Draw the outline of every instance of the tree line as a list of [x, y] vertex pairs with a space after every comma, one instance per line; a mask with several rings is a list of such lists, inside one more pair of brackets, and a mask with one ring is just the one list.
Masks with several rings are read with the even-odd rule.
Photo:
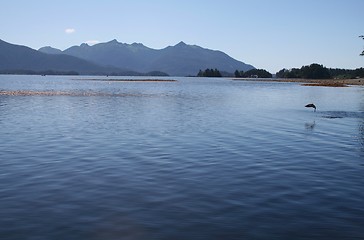
[[267, 71], [263, 69], [252, 69], [245, 72], [244, 71], [240, 71], [236, 70], [234, 74], [236, 78], [272, 78], [272, 74]]
[[[351, 69], [329, 68], [325, 67], [320, 64], [315, 63], [299, 68], [286, 69], [284, 68], [276, 73], [276, 78], [291, 78], [314, 79], [345, 79], [364, 78], [364, 68]], [[220, 77], [224, 76], [226, 77], [247, 78], [271, 78], [274, 76], [267, 71], [263, 69], [252, 69], [247, 71], [243, 71], [235, 70], [234, 75], [222, 72], [215, 68], [216, 69], [207, 69], [203, 71], [200, 69], [197, 75], [199, 77]]]
[[209, 69], [209, 68], [203, 71], [201, 70], [200, 69], [197, 75], [197, 77], [223, 77], [221, 76], [230, 77], [236, 76], [234, 77], [238, 78], [272, 78], [272, 74], [267, 71], [263, 69], [253, 69], [246, 71], [247, 72], [236, 70], [233, 76], [231, 73], [221, 72], [217, 69]]
[[216, 69], [208, 69], [207, 67], [207, 69], [203, 71], [201, 70], [200, 69], [197, 75], [197, 77], [222, 77], [221, 73], [220, 72], [220, 71], [215, 68]]
[[276, 78], [293, 78], [316, 79], [333, 79], [331, 78], [340, 79], [350, 79], [359, 77], [360, 78], [364, 77], [364, 68], [358, 68], [354, 70], [346, 69], [331, 68], [327, 68], [322, 65], [314, 63], [308, 66], [302, 66], [301, 68], [283, 69], [276, 73]]

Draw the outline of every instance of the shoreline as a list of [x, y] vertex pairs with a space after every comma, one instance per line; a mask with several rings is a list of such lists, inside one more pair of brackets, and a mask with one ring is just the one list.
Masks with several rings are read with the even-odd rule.
[[0, 96], [25, 96], [23, 97], [30, 96], [62, 96], [83, 97], [99, 97], [97, 96], [106, 97], [131, 97], [150, 96], [154, 96], [151, 94], [144, 94], [122, 93], [110, 93], [106, 92], [88, 91], [62, 91], [42, 90], [0, 90]]
[[177, 82], [177, 80], [171, 79], [147, 79], [149, 78], [143, 79], [117, 79], [109, 78], [111, 79], [105, 78], [76, 78], [71, 80], [89, 81], [94, 81], [111, 82]]
[[364, 80], [363, 78], [355, 79], [296, 79], [288, 78], [290, 79], [276, 78], [277, 79], [272, 78], [268, 79], [258, 78], [232, 78], [232, 80], [237, 81], [252, 81], [273, 82], [292, 82], [301, 83], [302, 86], [316, 86], [337, 87], [347, 87], [351, 85], [364, 85]]

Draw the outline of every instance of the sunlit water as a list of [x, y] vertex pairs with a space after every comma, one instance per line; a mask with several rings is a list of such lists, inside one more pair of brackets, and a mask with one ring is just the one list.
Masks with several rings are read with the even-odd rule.
[[[0, 76], [0, 180], [0, 239], [240, 239], [364, 239], [364, 87], [337, 88], [319, 87], [304, 87], [297, 83], [279, 83], [236, 81], [226, 79], [176, 78], [177, 82], [131, 82], [79, 80], [84, 77]], [[27, 96], [13, 93], [21, 90], [41, 93]], [[317, 113], [303, 106], [312, 102], [318, 106]], [[56, 92], [61, 94], [42, 94]]]

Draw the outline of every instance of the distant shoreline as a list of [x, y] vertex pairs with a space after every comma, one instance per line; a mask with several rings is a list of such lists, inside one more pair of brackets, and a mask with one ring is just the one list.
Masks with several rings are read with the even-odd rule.
[[316, 86], [337, 87], [347, 87], [351, 85], [364, 85], [364, 80], [363, 78], [357, 79], [285, 79], [279, 78], [275, 79], [273, 78], [269, 79], [243, 78], [232, 78], [233, 80], [240, 81], [252, 81], [273, 82], [292, 82], [301, 83], [302, 86]]
[[177, 80], [169, 79], [117, 79], [109, 78], [111, 79], [105, 78], [75, 78], [71, 80], [88, 81], [95, 81], [112, 82], [177, 82]]

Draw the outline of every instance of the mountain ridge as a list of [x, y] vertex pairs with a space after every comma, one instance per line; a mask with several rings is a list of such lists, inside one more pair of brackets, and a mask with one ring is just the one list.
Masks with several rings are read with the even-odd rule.
[[85, 43], [77, 46], [72, 46], [62, 51], [58, 49], [51, 48], [40, 48], [39, 51], [50, 54], [54, 54], [51, 52], [66, 54], [92, 62], [99, 65], [118, 68], [127, 69], [134, 71], [142, 72], [159, 71], [168, 73], [169, 75], [182, 76], [195, 76], [200, 69], [212, 68], [216, 68], [221, 71], [233, 73], [235, 70], [244, 71], [256, 68], [254, 66], [244, 63], [233, 58], [221, 51], [204, 48], [197, 45], [190, 45], [182, 41], [173, 46], [168, 46], [161, 49], [156, 49], [150, 48], [140, 43], [135, 43], [129, 44], [120, 42], [115, 39], [110, 41], [96, 44], [91, 46]]
[[55, 72], [60, 73], [65, 72], [76, 72], [83, 75], [87, 74], [96, 75], [144, 75], [149, 73], [178, 76], [196, 76], [200, 69], [214, 68], [218, 69], [222, 72], [233, 73], [235, 70], [244, 71], [255, 69], [252, 65], [246, 64], [233, 58], [221, 51], [208, 49], [195, 45], [189, 45], [182, 41], [173, 46], [168, 46], [162, 49], [153, 49], [146, 46], [141, 43], [136, 43], [128, 44], [119, 42], [115, 39], [108, 42], [91, 45], [84, 43], [78, 46], [73, 46], [63, 51], [49, 46], [41, 48], [37, 50], [25, 46], [8, 43], [0, 39], [0, 72], [5, 73], [28, 72]]
[[82, 74], [103, 74], [112, 71], [116, 71], [119, 69], [113, 68], [103, 67], [88, 61], [78, 58], [64, 54], [47, 54], [30, 48], [26, 46], [18, 45], [9, 43], [4, 41], [0, 39], [0, 70], [4, 72], [25, 71], [23, 70], [39, 72], [46, 71], [68, 72], [73, 71]]

